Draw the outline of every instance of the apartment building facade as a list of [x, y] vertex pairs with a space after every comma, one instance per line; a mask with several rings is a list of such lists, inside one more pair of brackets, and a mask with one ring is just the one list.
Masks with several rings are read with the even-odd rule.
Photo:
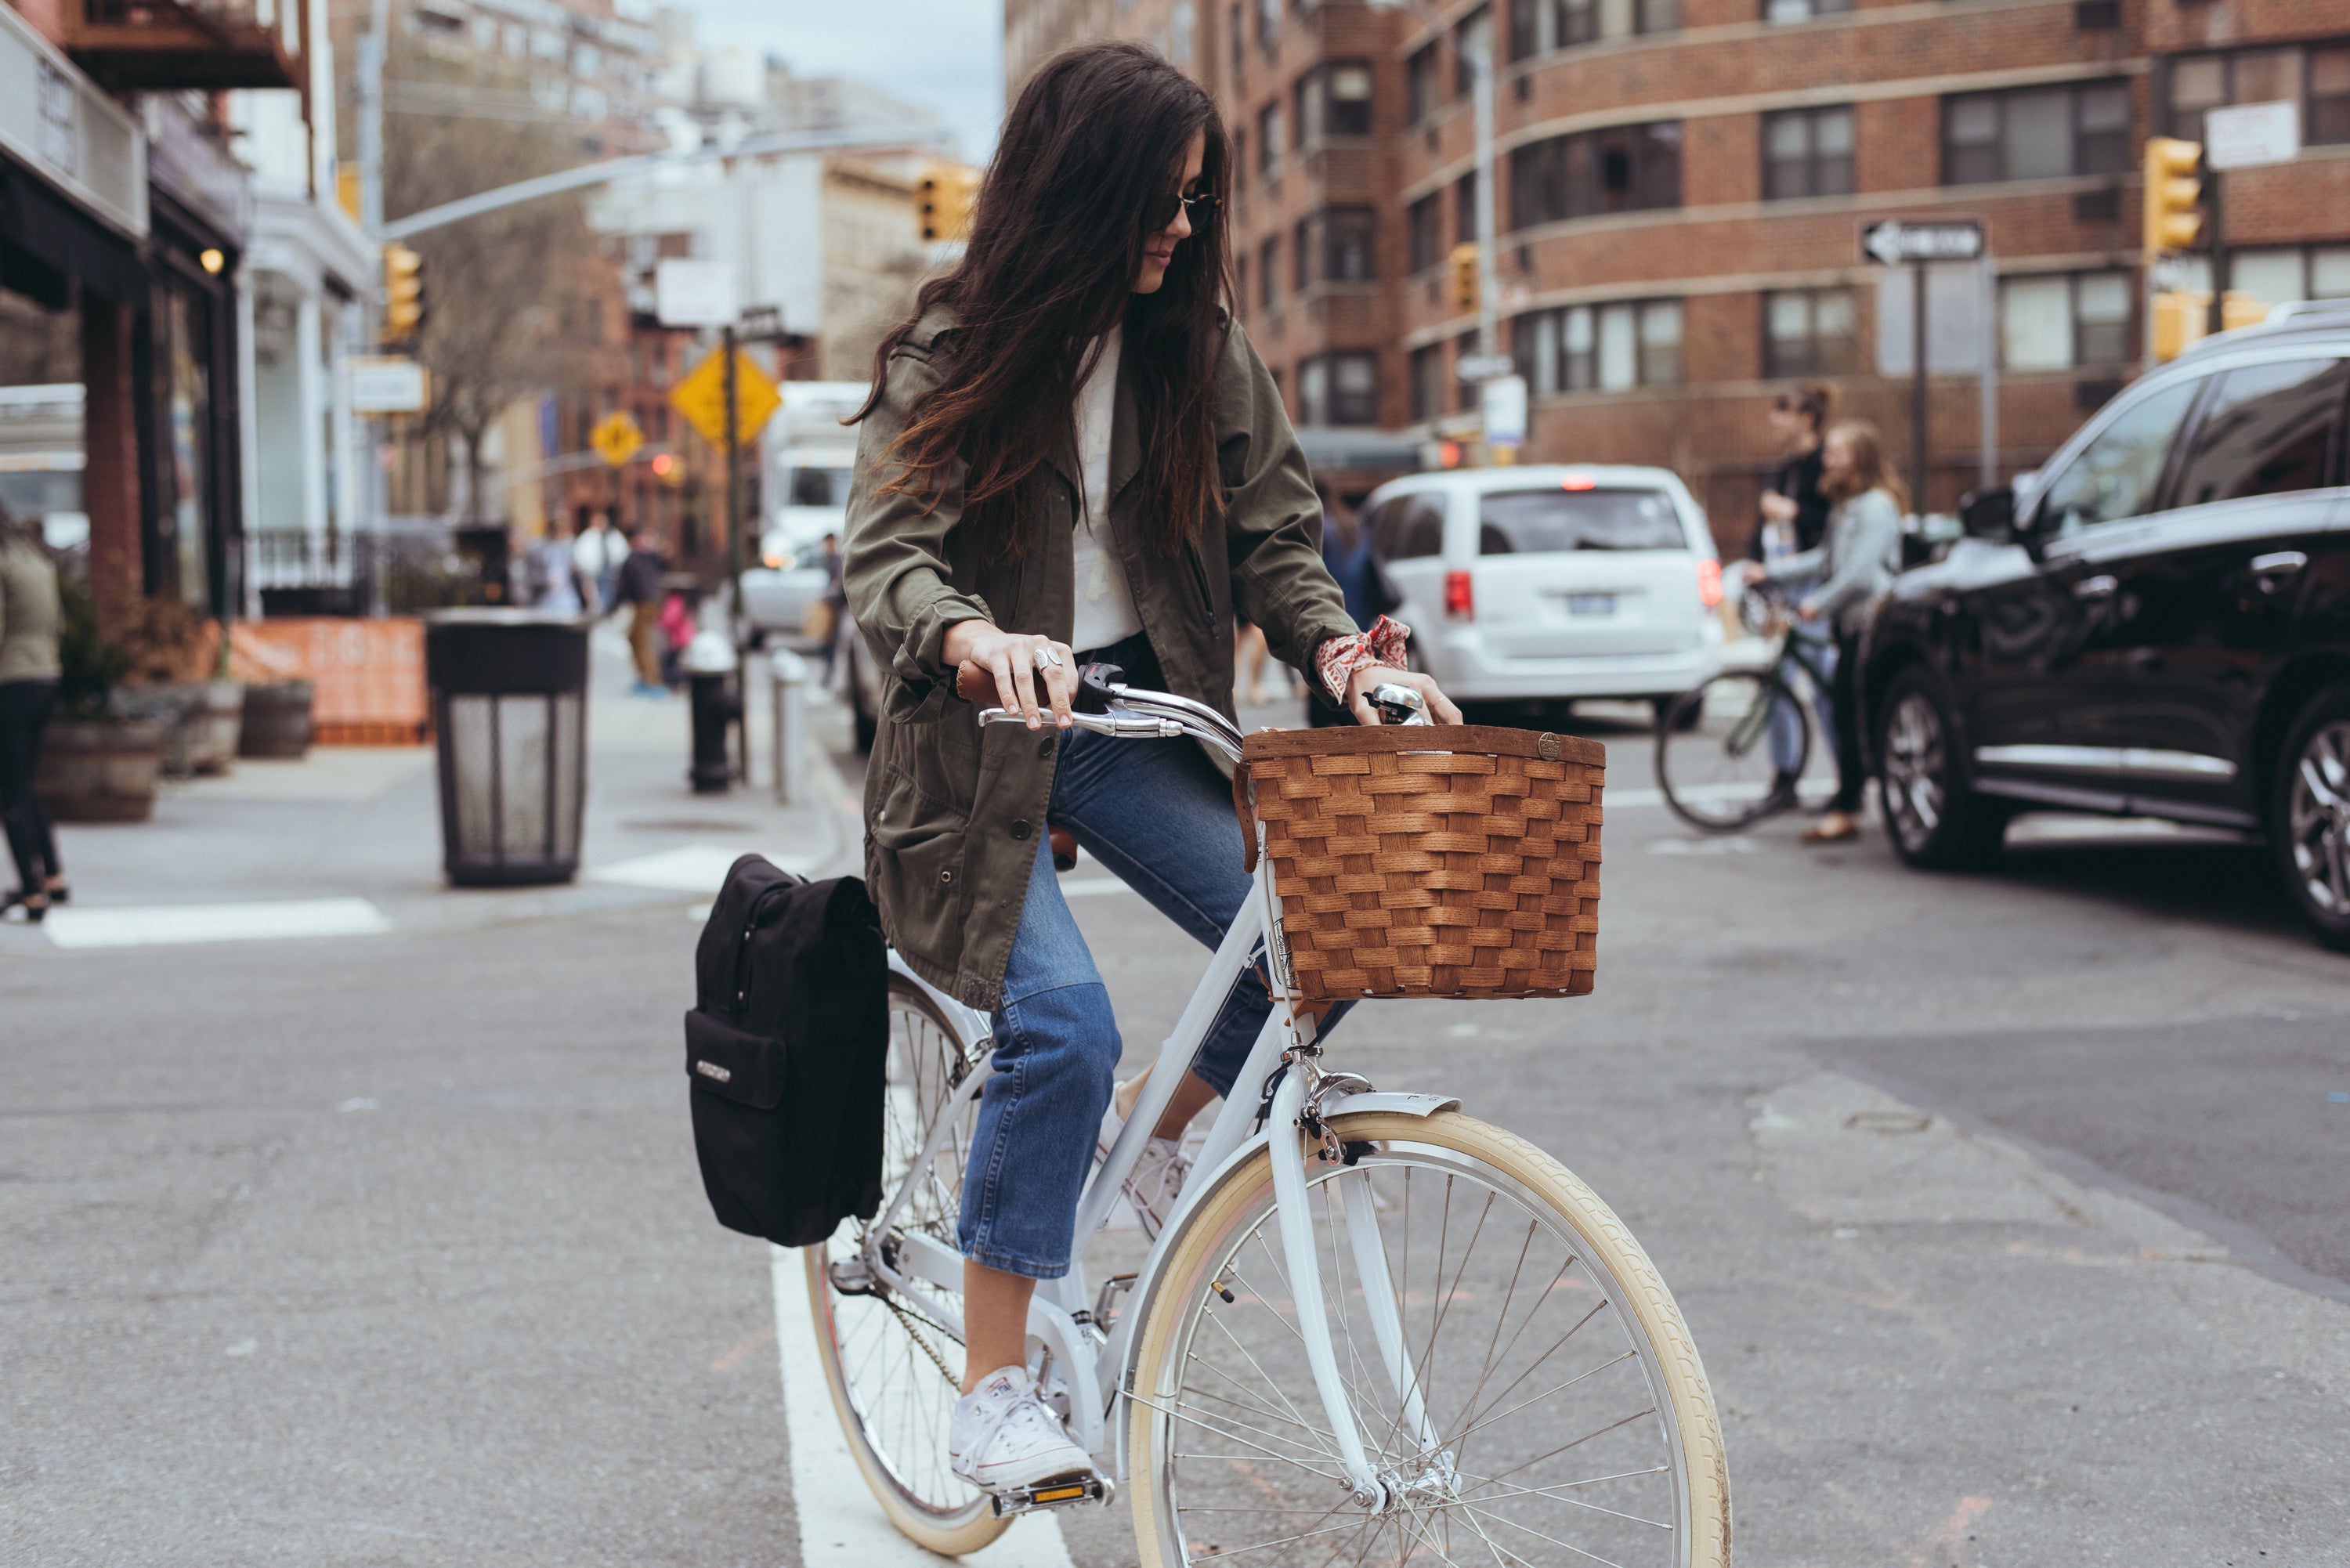
[[[1011, 0], [1006, 60], [1014, 88], [1050, 45], [1106, 34], [1151, 40], [1211, 90], [1242, 156], [1232, 235], [1244, 322], [1281, 379], [1300, 426], [1374, 426], [1425, 440], [1474, 430], [1475, 391], [1454, 373], [1477, 323], [1457, 308], [1447, 265], [1453, 245], [1474, 235], [1473, 49], [1490, 46], [1495, 71], [1495, 199], [1500, 343], [1530, 383], [1529, 461], [1645, 462], [1674, 467], [1707, 504], [1724, 548], [1742, 547], [1773, 459], [1765, 414], [1770, 397], [1799, 377], [1831, 379], [1846, 411], [1876, 420], [1906, 462], [1909, 399], [1907, 294], [1859, 252], [1860, 230], [1881, 218], [1981, 221], [1994, 258], [1995, 470], [2028, 469], [2144, 363], [2138, 154], [2147, 134], [2197, 135], [2209, 107], [2287, 97], [2300, 101], [2304, 150], [2294, 163], [2230, 176], [2230, 284], [2269, 302], [2350, 292], [2350, 13], [2324, 0], [1476, 0], [1439, 5], [1228, 0]], [[1981, 474], [1980, 379], [1971, 370], [1930, 377], [1928, 505], [1947, 510]]]

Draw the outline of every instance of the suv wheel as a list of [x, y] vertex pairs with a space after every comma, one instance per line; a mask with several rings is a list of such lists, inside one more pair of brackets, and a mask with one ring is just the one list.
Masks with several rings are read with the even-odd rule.
[[2350, 682], [2326, 689], [2304, 707], [2289, 732], [2276, 766], [2270, 835], [2280, 869], [2293, 901], [2327, 945], [2350, 951]]
[[2006, 811], [1968, 786], [1957, 763], [1954, 726], [1929, 677], [1914, 668], [1896, 678], [1879, 711], [1877, 730], [1882, 804], [1888, 832], [1898, 854], [1910, 866], [1932, 869], [1966, 869], [1986, 865], [1999, 854], [2006, 824]]

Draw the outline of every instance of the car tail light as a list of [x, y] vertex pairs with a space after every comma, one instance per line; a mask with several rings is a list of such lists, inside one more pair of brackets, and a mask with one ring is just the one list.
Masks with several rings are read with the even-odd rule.
[[1474, 614], [1474, 597], [1471, 573], [1466, 569], [1447, 572], [1444, 588], [1444, 608], [1448, 616], [1461, 619], [1472, 618]]
[[1573, 492], [1596, 490], [1596, 479], [1592, 474], [1578, 472], [1570, 472], [1561, 480], [1561, 489]]
[[780, 569], [783, 565], [783, 558], [780, 553], [771, 550], [763, 552], [762, 558], [764, 565], [770, 569]]
[[1720, 562], [1713, 559], [1701, 559], [1697, 564], [1698, 589], [1701, 606], [1711, 609], [1720, 606], [1724, 597], [1722, 566]]

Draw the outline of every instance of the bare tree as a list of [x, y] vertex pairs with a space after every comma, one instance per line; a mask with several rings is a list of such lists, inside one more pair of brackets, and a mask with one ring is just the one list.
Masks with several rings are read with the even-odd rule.
[[[519, 399], [583, 378], [589, 368], [589, 332], [580, 329], [617, 286], [585, 217], [580, 196], [568, 193], [494, 212], [420, 234], [411, 244], [423, 258], [426, 317], [416, 351], [432, 376], [432, 404], [419, 424], [426, 437], [456, 436], [464, 447], [465, 522], [484, 522], [484, 438], [501, 413]], [[559, 125], [455, 116], [396, 114], [387, 123], [384, 211], [393, 218], [590, 161], [596, 155]], [[395, 73], [405, 78], [495, 88], [491, 82], [470, 82], [444, 64], [395, 52]]]

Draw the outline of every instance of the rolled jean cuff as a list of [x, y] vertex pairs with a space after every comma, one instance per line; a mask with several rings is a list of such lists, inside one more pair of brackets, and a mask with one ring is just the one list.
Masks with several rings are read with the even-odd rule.
[[965, 1260], [999, 1272], [1034, 1280], [1050, 1280], [1065, 1277], [1069, 1271], [1069, 1261], [1065, 1258], [1056, 1265], [1042, 1263], [1014, 1254], [965, 1247], [961, 1250]]

